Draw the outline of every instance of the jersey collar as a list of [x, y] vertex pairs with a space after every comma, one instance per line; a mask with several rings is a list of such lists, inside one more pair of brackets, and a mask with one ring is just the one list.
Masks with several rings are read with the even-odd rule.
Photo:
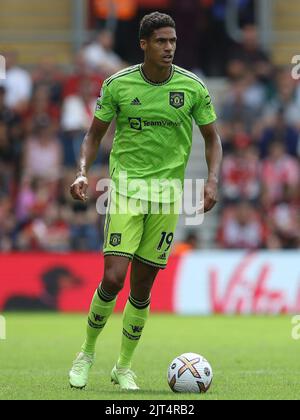
[[175, 67], [173, 64], [172, 67], [171, 72], [169, 78], [166, 80], [162, 82], [158, 83], [156, 83], [148, 79], [145, 74], [143, 70], [143, 64], [140, 64], [139, 67], [140, 73], [145, 82], [146, 82], [154, 86], [161, 86], [166, 84], [169, 82], [170, 82], [173, 77], [175, 71]]

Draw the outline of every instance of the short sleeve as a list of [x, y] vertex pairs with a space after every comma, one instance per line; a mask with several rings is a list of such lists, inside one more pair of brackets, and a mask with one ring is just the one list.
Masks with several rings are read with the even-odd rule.
[[106, 81], [105, 81], [102, 87], [99, 98], [98, 98], [96, 106], [95, 117], [105, 122], [111, 122], [114, 118], [116, 115], [117, 106], [113, 98], [113, 97], [110, 86], [107, 85]]
[[194, 119], [197, 125], [201, 126], [202, 125], [206, 125], [214, 122], [217, 118], [215, 110], [212, 101], [211, 97], [207, 88], [203, 85], [199, 83], [199, 87], [195, 96], [196, 98], [192, 113]]

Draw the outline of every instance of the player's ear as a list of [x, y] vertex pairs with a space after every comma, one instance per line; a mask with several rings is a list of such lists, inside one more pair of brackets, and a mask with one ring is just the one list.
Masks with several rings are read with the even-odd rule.
[[147, 45], [147, 41], [145, 39], [141, 39], [140, 42], [140, 46], [141, 48], [145, 53]]

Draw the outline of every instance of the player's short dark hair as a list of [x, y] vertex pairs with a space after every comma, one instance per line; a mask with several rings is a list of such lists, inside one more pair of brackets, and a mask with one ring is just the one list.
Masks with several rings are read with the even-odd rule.
[[157, 12], [152, 13], [144, 16], [144, 17], [141, 22], [140, 27], [139, 38], [142, 39], [147, 39], [151, 37], [155, 30], [167, 27], [170, 27], [176, 29], [176, 25], [174, 20], [169, 15]]

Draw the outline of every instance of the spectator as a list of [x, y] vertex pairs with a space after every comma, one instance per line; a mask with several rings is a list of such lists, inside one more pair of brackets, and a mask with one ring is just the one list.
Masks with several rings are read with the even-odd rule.
[[8, 128], [5, 123], [0, 121], [0, 182], [1, 190], [0, 194], [10, 194], [12, 191], [14, 176], [14, 152], [8, 136]]
[[5, 100], [6, 94], [6, 90], [5, 86], [0, 86], [0, 121], [2, 121], [6, 124], [9, 129], [11, 129], [17, 124], [20, 122], [20, 119], [16, 113], [14, 112], [6, 105]]
[[26, 133], [30, 134], [33, 130], [36, 125], [41, 121], [50, 118], [52, 122], [54, 130], [58, 131], [59, 127], [60, 110], [58, 106], [51, 102], [50, 93], [49, 87], [45, 85], [38, 85], [35, 90], [32, 97], [27, 110], [24, 114], [23, 117], [26, 130]]
[[16, 225], [16, 221], [13, 214], [13, 204], [11, 200], [8, 196], [3, 196], [1, 193], [0, 198], [0, 250], [3, 252], [11, 252], [14, 248], [14, 244], [13, 242], [15, 229]]
[[18, 114], [9, 108], [5, 104], [5, 93], [6, 91], [4, 86], [0, 86], [0, 123], [2, 123], [6, 126], [9, 145], [10, 150], [13, 152], [13, 164], [15, 171], [15, 175], [17, 176], [19, 172], [19, 160], [21, 154], [23, 131], [22, 116]]
[[61, 206], [57, 204], [53, 204], [48, 207], [44, 218], [47, 231], [47, 234], [41, 238], [41, 246], [44, 251], [51, 252], [65, 252], [70, 251], [71, 247], [70, 238], [70, 226], [68, 220], [70, 220], [70, 215], [68, 210]]
[[272, 125], [265, 127], [259, 140], [260, 155], [263, 159], [267, 157], [268, 153], [271, 143], [277, 142], [282, 142], [284, 146], [287, 153], [292, 156], [296, 157], [300, 156], [300, 143], [299, 139], [300, 135], [297, 129], [293, 125], [286, 123], [284, 116], [284, 110], [279, 108], [278, 112], [277, 117]]
[[225, 157], [224, 159], [222, 171], [222, 189], [224, 204], [235, 203], [241, 200], [245, 200], [257, 203], [260, 196], [261, 184], [260, 180], [261, 170], [261, 166], [257, 149], [249, 144], [249, 138], [243, 138], [235, 140], [240, 142], [235, 152]]
[[172, 253], [172, 255], [177, 256], [181, 256], [189, 252], [195, 251], [195, 250], [199, 249], [199, 240], [198, 236], [195, 231], [191, 231], [186, 234], [186, 235], [183, 241], [175, 244]]
[[83, 48], [83, 56], [85, 61], [90, 68], [94, 71], [99, 71], [105, 78], [120, 70], [126, 66], [126, 65], [119, 56], [115, 53], [113, 49], [115, 40], [113, 33], [108, 30], [102, 30], [98, 35], [95, 41], [91, 44]]
[[93, 0], [93, 12], [97, 19], [97, 28], [102, 30], [107, 29], [115, 34], [116, 43], [115, 50], [117, 54], [125, 60], [134, 63], [136, 62], [136, 56], [138, 53], [138, 44], [136, 41], [136, 36], [138, 32], [138, 23], [136, 18], [137, 12], [137, 7], [139, 0]]
[[[25, 251], [36, 250], [43, 250], [43, 245], [44, 241], [47, 241], [47, 209], [53, 205], [57, 197], [52, 188], [52, 184], [47, 181], [36, 178], [29, 186], [23, 185], [23, 197], [19, 196], [17, 200], [17, 213], [19, 220], [17, 231], [17, 236], [16, 245], [17, 249]], [[25, 187], [31, 190], [27, 194], [31, 196], [27, 199], [27, 203], [24, 199]], [[26, 213], [20, 206], [22, 204], [21, 198], [27, 205]]]
[[24, 223], [29, 220], [36, 202], [36, 198], [37, 180], [35, 179], [31, 179], [28, 177], [24, 177], [21, 183], [18, 194], [17, 193], [16, 206], [15, 211], [17, 219], [20, 223]]
[[93, 96], [92, 85], [90, 79], [85, 79], [81, 81], [79, 93], [78, 95], [73, 95], [66, 98], [63, 103], [62, 110], [62, 116], [61, 125], [64, 132], [63, 137], [64, 152], [65, 164], [68, 166], [75, 166], [76, 163], [79, 156], [80, 147], [85, 134], [89, 127], [93, 117], [96, 105], [97, 98]]
[[2, 121], [0, 119], [0, 162], [1, 162], [6, 165], [12, 165], [14, 160], [14, 155], [13, 151], [12, 146], [10, 143], [8, 133], [8, 128], [6, 124]]
[[34, 217], [24, 228], [21, 232], [18, 245], [23, 250], [29, 250], [33, 248], [37, 251], [58, 252], [65, 252], [70, 250], [70, 228], [68, 223], [66, 220], [66, 214], [64, 213], [64, 209], [56, 204], [51, 204], [46, 207], [44, 215], [39, 217]]
[[41, 86], [46, 87], [49, 93], [49, 97], [50, 103], [54, 105], [59, 106], [62, 96], [62, 92], [65, 76], [60, 70], [55, 61], [55, 59], [47, 55], [42, 58], [34, 70], [32, 74], [32, 78], [34, 87], [34, 90]]
[[297, 82], [292, 78], [290, 68], [285, 68], [279, 70], [276, 77], [276, 84], [275, 95], [273, 99], [269, 102], [265, 108], [264, 117], [267, 125], [274, 125], [275, 122], [279, 112], [283, 112], [283, 117], [287, 125], [291, 125], [300, 129], [299, 114], [300, 116], [300, 102], [297, 96]]
[[218, 234], [218, 241], [221, 247], [231, 249], [245, 249], [252, 250], [259, 249], [263, 245], [265, 238], [265, 230], [258, 211], [255, 210], [251, 205], [246, 202], [242, 202], [232, 208], [228, 208], [222, 217], [220, 230]]
[[63, 99], [69, 96], [74, 96], [78, 95], [80, 91], [80, 87], [82, 80], [89, 80], [92, 86], [93, 97], [98, 97], [104, 78], [100, 74], [89, 67], [85, 60], [83, 50], [80, 50], [75, 56], [74, 61], [73, 70], [70, 74], [66, 76], [63, 89]]
[[262, 114], [262, 110], [264, 106], [266, 95], [265, 90], [262, 85], [257, 82], [254, 76], [250, 71], [246, 71], [240, 80], [235, 81], [230, 85], [221, 109], [220, 116], [222, 123], [229, 124], [237, 119], [242, 122], [247, 132], [250, 132], [254, 125]]
[[266, 240], [266, 249], [274, 251], [275, 250], [277, 251], [282, 249], [283, 245], [281, 242], [280, 238], [273, 232], [271, 232], [267, 235]]
[[291, 249], [299, 247], [300, 243], [300, 207], [287, 201], [279, 204], [273, 207], [273, 209], [269, 212], [269, 216], [268, 218], [271, 231], [276, 235], [280, 242], [281, 248], [286, 249]]
[[58, 181], [62, 174], [62, 152], [59, 140], [54, 133], [53, 126], [50, 120], [46, 118], [38, 121], [35, 126], [33, 135], [27, 138], [24, 151], [24, 174], [31, 179], [36, 177], [52, 182]]
[[10, 51], [5, 54], [6, 64], [6, 79], [1, 81], [0, 80], [0, 84], [4, 86], [6, 90], [5, 104], [10, 108], [18, 112], [23, 112], [26, 108], [30, 99], [32, 90], [32, 82], [30, 74], [25, 70], [18, 66], [17, 63], [18, 57], [16, 52]]
[[102, 228], [100, 231], [100, 225], [98, 216], [94, 209], [91, 209], [86, 212], [82, 211], [77, 211], [74, 216], [73, 222], [71, 228], [71, 239], [72, 249], [79, 251], [99, 251], [103, 243], [103, 239]]
[[285, 199], [285, 197], [293, 198], [295, 196], [299, 182], [299, 166], [297, 160], [287, 155], [284, 146], [281, 142], [275, 141], [270, 147], [269, 156], [263, 163], [262, 170], [263, 200], [265, 207], [270, 208], [274, 203], [279, 203]]
[[259, 81], [267, 82], [271, 79], [273, 68], [270, 59], [269, 55], [260, 47], [259, 42], [258, 32], [256, 26], [251, 24], [248, 24], [244, 26], [242, 33], [242, 40], [240, 44], [236, 44], [231, 50], [229, 54], [229, 68], [232, 61], [240, 61], [244, 63], [248, 69], [252, 70]]

